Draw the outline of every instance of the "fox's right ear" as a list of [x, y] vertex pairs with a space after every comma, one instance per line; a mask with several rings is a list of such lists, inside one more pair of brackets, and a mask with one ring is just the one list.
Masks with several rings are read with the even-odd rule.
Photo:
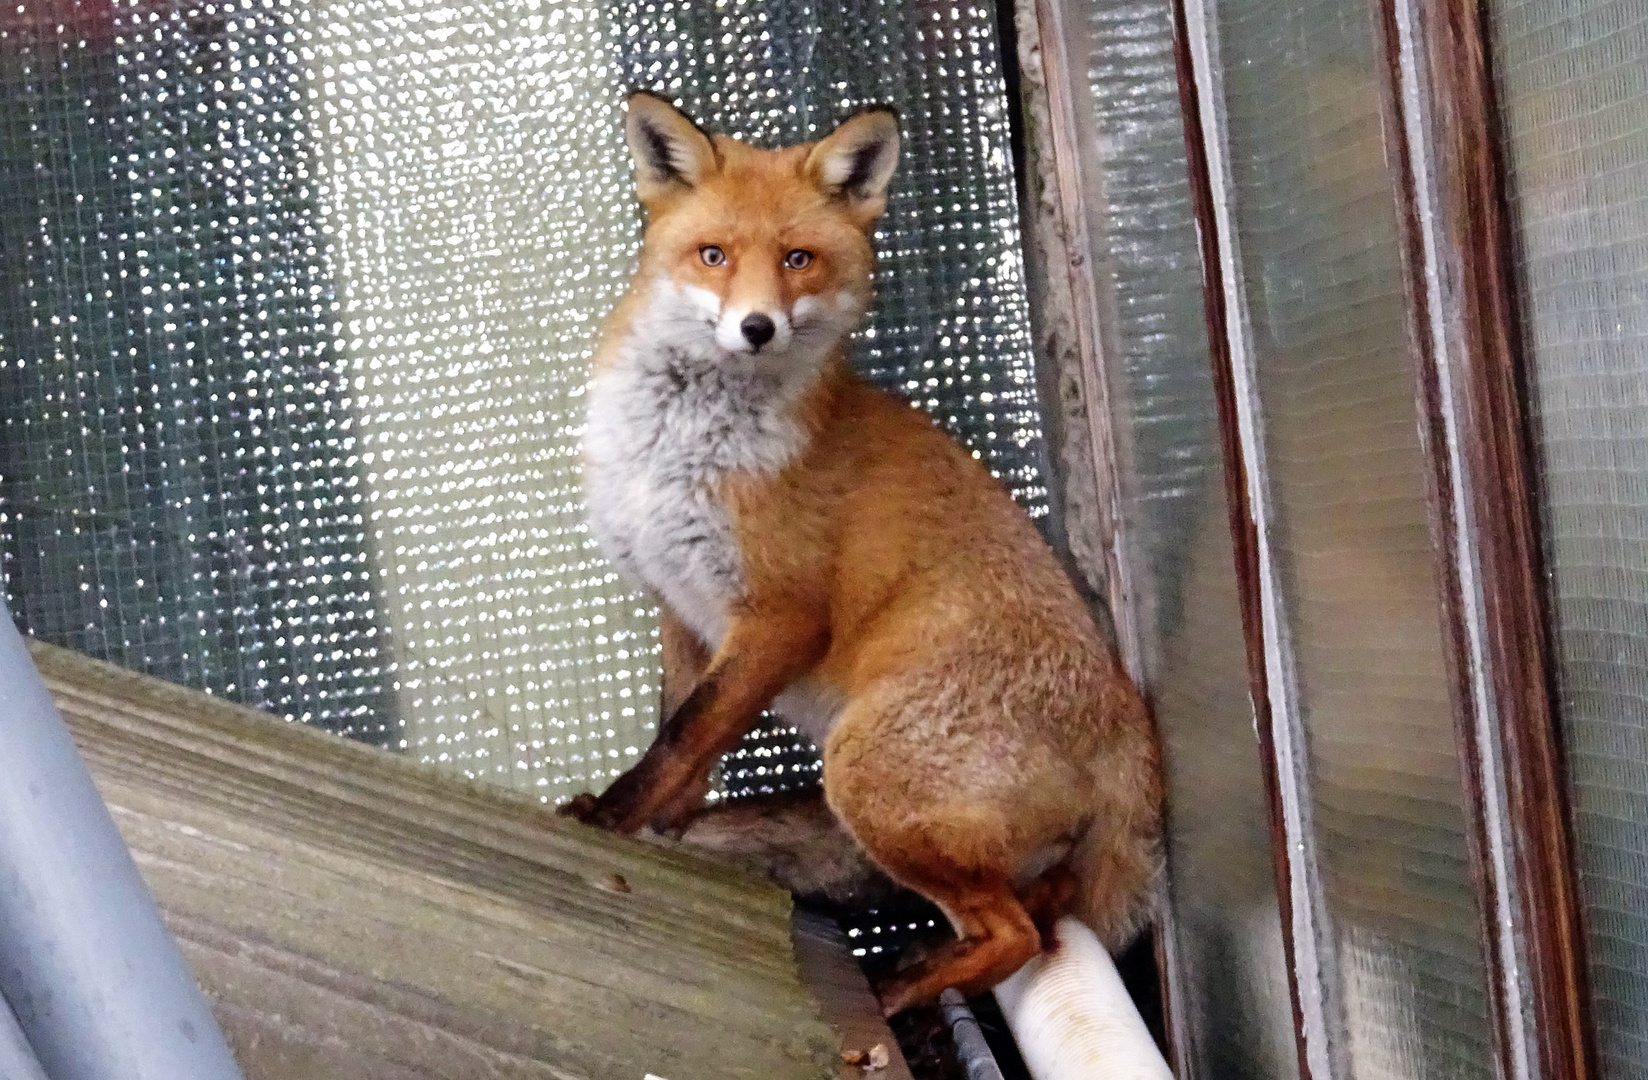
[[638, 195], [643, 204], [651, 204], [655, 199], [697, 184], [718, 168], [718, 159], [711, 140], [686, 116], [665, 99], [645, 91], [638, 91], [629, 96], [624, 135], [636, 163]]

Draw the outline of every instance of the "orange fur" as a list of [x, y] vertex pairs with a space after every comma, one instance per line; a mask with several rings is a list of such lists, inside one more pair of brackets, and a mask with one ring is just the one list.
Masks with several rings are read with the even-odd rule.
[[[934, 996], [947, 985], [980, 990], [1008, 975], [1041, 948], [1036, 924], [1073, 910], [1115, 949], [1125, 944], [1146, 911], [1158, 871], [1160, 788], [1157, 743], [1143, 704], [1031, 521], [979, 462], [909, 406], [870, 387], [850, 373], [843, 334], [788, 407], [802, 439], [780, 468], [730, 470], [702, 493], [729, 524], [739, 563], [738, 593], [726, 607], [724, 632], [698, 645], [678, 613], [666, 613], [666, 651], [676, 671], [703, 674], [668, 716], [644, 759], [599, 798], [581, 797], [567, 811], [592, 822], [633, 832], [651, 822], [677, 827], [699, 806], [707, 773], [781, 691], [798, 685], [835, 706], [823, 747], [825, 799], [842, 824], [887, 875], [940, 904], [960, 938], [882, 990], [888, 1012]], [[826, 141], [769, 152], [695, 133], [654, 98], [631, 104], [677, 142], [665, 167], [640, 178], [649, 217], [640, 270], [606, 334], [597, 364], [620, 363], [622, 350], [646, 347], [635, 338], [655, 282], [689, 285], [719, 298], [722, 310], [790, 311], [802, 297], [849, 296], [867, 306], [873, 258], [866, 233], [884, 206], [884, 183], [842, 192], [828, 181], [869, 158], [888, 118], [851, 121]], [[797, 248], [814, 255], [806, 270], [792, 271], [782, 260]], [[726, 253], [725, 265], [708, 266], [700, 253], [709, 244]], [[666, 598], [669, 583], [647, 581]]]

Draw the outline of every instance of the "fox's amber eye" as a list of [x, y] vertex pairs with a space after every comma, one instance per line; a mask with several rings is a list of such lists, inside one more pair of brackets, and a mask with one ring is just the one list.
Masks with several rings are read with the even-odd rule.
[[707, 267], [718, 267], [724, 265], [726, 261], [725, 252], [719, 246], [709, 245], [701, 248], [700, 253], [701, 260]]
[[805, 270], [813, 261], [814, 257], [811, 252], [799, 249], [791, 250], [785, 257], [783, 265], [792, 270]]

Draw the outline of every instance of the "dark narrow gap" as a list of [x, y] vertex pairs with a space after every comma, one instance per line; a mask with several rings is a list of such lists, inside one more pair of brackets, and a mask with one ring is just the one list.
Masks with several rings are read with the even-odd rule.
[[1116, 959], [1117, 969], [1122, 981], [1156, 1044], [1166, 1058], [1170, 1058], [1163, 1006], [1163, 990], [1156, 946], [1157, 929], [1151, 928], [1146, 931]]
[[[872, 986], [892, 975], [910, 950], [922, 950], [948, 941], [952, 935], [948, 924], [936, 907], [914, 893], [902, 891], [870, 910], [820, 905], [819, 909], [837, 921], [854, 949], [863, 951], [858, 959]], [[937, 1003], [906, 1010], [888, 1022], [915, 1080], [966, 1080], [956, 1052], [952, 1035]], [[989, 1042], [1005, 1080], [1031, 1080], [992, 994], [983, 994], [969, 1001]]]
[[[934, 946], [950, 939], [950, 929], [937, 908], [913, 893], [902, 892], [872, 909], [855, 909], [812, 902], [808, 905], [836, 920], [855, 950], [864, 950], [858, 959], [872, 986], [894, 973], [908, 950]], [[909, 1010], [888, 1022], [916, 1080], [964, 1080], [950, 1032], [936, 1004]], [[1166, 1054], [1165, 1028], [1153, 930], [1145, 933], [1116, 959], [1119, 975], [1158, 1047]], [[985, 993], [968, 1000], [1006, 1080], [1030, 1080], [1029, 1072], [993, 994]]]

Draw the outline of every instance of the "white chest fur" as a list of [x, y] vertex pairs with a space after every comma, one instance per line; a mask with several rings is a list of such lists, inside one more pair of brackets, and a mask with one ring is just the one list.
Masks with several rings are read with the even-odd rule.
[[726, 509], [717, 495], [723, 478], [734, 472], [775, 473], [803, 448], [807, 434], [794, 417], [794, 401], [816, 371], [797, 371], [793, 358], [725, 354], [713, 344], [651, 323], [637, 327], [592, 383], [585, 442], [586, 488], [590, 524], [605, 554], [626, 574], [658, 593], [710, 646], [725, 633], [730, 610], [744, 593], [744, 566]]

